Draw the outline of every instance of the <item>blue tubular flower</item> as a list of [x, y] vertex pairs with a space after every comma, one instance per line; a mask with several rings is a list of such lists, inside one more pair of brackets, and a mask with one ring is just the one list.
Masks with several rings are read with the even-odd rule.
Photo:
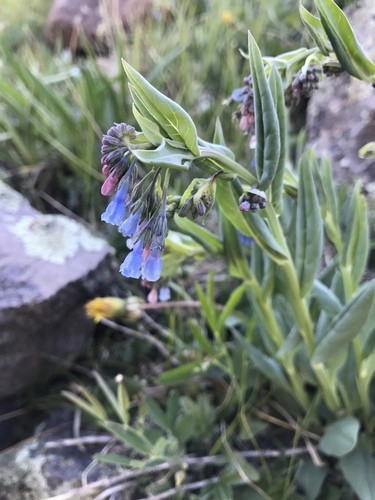
[[161, 274], [162, 267], [161, 250], [160, 248], [156, 248], [152, 250], [151, 249], [149, 254], [145, 260], [142, 272], [142, 278], [148, 281], [152, 282], [156, 281], [160, 278]]
[[137, 279], [141, 277], [141, 269], [143, 261], [143, 239], [140, 239], [134, 246], [132, 251], [128, 254], [120, 268], [120, 273], [124, 275], [125, 277], [129, 277]]
[[115, 195], [114, 199], [110, 202], [105, 211], [101, 216], [101, 220], [106, 222], [110, 224], [120, 226], [125, 218], [126, 212], [126, 200], [128, 192], [129, 186], [129, 182], [127, 178], [125, 181], [120, 184]]
[[141, 206], [135, 213], [131, 213], [123, 222], [120, 226], [118, 230], [125, 237], [133, 237], [133, 236], [136, 232], [141, 218], [143, 207]]

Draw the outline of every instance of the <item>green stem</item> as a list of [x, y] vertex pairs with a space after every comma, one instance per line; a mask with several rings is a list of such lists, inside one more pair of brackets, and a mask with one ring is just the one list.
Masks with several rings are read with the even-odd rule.
[[293, 310], [297, 325], [303, 338], [310, 357], [314, 350], [314, 334], [313, 327], [306, 301], [302, 296], [301, 298], [300, 288], [293, 261], [280, 223], [272, 206], [267, 206], [266, 213], [269, 224], [274, 236], [285, 252], [288, 258], [282, 268], [288, 283], [288, 292], [290, 299], [290, 304]]

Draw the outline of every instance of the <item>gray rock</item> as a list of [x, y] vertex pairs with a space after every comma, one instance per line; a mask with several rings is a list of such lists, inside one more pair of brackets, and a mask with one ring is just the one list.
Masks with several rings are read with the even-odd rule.
[[30, 387], [40, 378], [70, 362], [83, 352], [87, 345], [93, 325], [84, 312], [83, 305], [88, 300], [107, 291], [113, 279], [113, 268], [110, 261], [112, 251], [105, 241], [92, 235], [83, 225], [62, 215], [44, 215], [33, 209], [22, 196], [0, 181], [0, 371], [0, 400], [23, 392]]
[[[319, 155], [327, 155], [333, 162], [333, 174], [337, 181], [352, 184], [361, 179], [372, 203], [375, 203], [375, 159], [359, 159], [358, 150], [367, 143], [375, 140], [375, 90], [370, 83], [360, 81], [345, 74], [339, 76], [327, 78], [322, 82], [309, 103], [307, 123], [309, 142]], [[373, 0], [365, 0], [347, 12], [348, 17], [361, 44], [370, 57], [375, 61], [375, 4]]]
[[148, 14], [152, 4], [152, 0], [123, 0], [119, 1], [113, 0], [79, 0], [75, 1], [69, 0], [54, 0], [48, 16], [45, 32], [47, 39], [51, 44], [68, 48], [74, 53], [83, 48], [87, 41], [93, 48], [99, 48], [104, 46], [106, 34], [106, 28], [110, 25], [117, 25], [121, 24], [125, 27], [129, 27], [136, 21]]
[[[66, 440], [72, 438], [72, 429], [73, 425], [72, 412], [58, 410], [46, 421], [40, 424], [37, 431], [33, 437], [16, 445], [0, 454], [0, 500], [41, 500], [60, 495], [67, 500], [72, 500], [84, 498], [88, 500], [96, 498], [99, 492], [106, 489], [106, 484], [113, 477], [119, 474], [119, 469], [115, 466], [94, 462], [92, 458], [95, 453], [101, 452], [106, 443], [75, 446], [65, 446]], [[131, 500], [133, 490], [130, 485], [122, 492], [112, 497], [117, 500]], [[84, 489], [85, 493], [77, 493], [77, 489], [82, 488], [85, 480], [90, 484]], [[95, 435], [91, 434], [90, 438], [95, 440]], [[112, 445], [112, 450], [117, 451]], [[84, 437], [84, 431], [80, 437]]]

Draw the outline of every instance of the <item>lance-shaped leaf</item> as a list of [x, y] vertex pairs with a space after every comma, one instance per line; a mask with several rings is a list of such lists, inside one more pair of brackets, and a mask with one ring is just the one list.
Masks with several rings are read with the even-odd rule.
[[161, 143], [163, 138], [158, 126], [156, 123], [140, 113], [134, 103], [132, 108], [133, 114], [135, 118], [140, 126], [145, 136], [150, 143], [158, 147]]
[[324, 218], [326, 229], [329, 239], [333, 242], [340, 255], [342, 247], [341, 234], [339, 220], [339, 216], [337, 196], [332, 176], [332, 172], [330, 162], [327, 157], [323, 157], [319, 170], [317, 167], [317, 170], [321, 179], [321, 186], [324, 197], [323, 210], [322, 210]]
[[285, 102], [283, 84], [279, 73], [273, 65], [269, 77], [269, 83], [275, 105], [278, 118], [280, 138], [280, 151], [278, 163], [272, 184], [272, 192], [271, 199], [277, 213], [281, 213], [282, 208], [283, 181], [286, 156], [286, 117]]
[[[329, 359], [334, 357], [347, 348], [348, 344], [357, 336], [368, 319], [369, 313], [373, 314], [375, 310], [373, 306], [375, 299], [375, 280], [372, 280], [363, 287], [341, 310], [333, 319], [329, 326], [326, 334], [319, 343], [316, 348], [312, 358], [312, 364], [326, 363]], [[375, 323], [375, 316], [373, 319]]]
[[348, 73], [357, 78], [363, 80], [373, 82], [375, 81], [375, 65], [362, 49], [348, 20], [344, 13], [333, 0], [315, 0], [315, 4], [318, 10], [321, 20], [323, 26], [332, 45], [334, 51], [341, 65]]
[[243, 254], [243, 248], [240, 244], [238, 231], [225, 215], [223, 211], [220, 215], [221, 227], [221, 232], [223, 236], [224, 255], [228, 265], [228, 271], [231, 276], [242, 279], [248, 274], [248, 263]]
[[350, 205], [350, 218], [347, 230], [344, 237], [343, 262], [344, 268], [350, 272], [352, 283], [352, 289], [355, 290], [359, 284], [366, 266], [369, 248], [369, 231], [367, 213], [367, 204], [365, 199], [360, 192], [360, 186], [358, 183], [353, 192]]
[[318, 266], [321, 258], [323, 242], [323, 227], [319, 204], [314, 182], [312, 171], [312, 163], [314, 159], [311, 152], [307, 152], [300, 158], [299, 169], [300, 186], [298, 192], [297, 202], [296, 233], [295, 263], [300, 284], [302, 296], [306, 295], [311, 289]]
[[265, 74], [264, 65], [260, 51], [251, 33], [249, 32], [248, 44], [249, 48], [250, 68], [252, 79], [254, 98], [255, 113], [256, 133], [256, 168], [259, 185], [259, 189], [266, 190], [271, 184], [277, 169], [279, 163], [280, 149], [280, 135], [279, 124], [276, 110], [269, 84]]
[[174, 217], [174, 222], [179, 230], [184, 234], [188, 235], [196, 241], [206, 249], [211, 255], [215, 255], [220, 254], [223, 250], [223, 245], [219, 238], [207, 229], [186, 218], [179, 217], [177, 214]]
[[274, 358], [266, 355], [259, 349], [254, 346], [240, 335], [235, 333], [236, 338], [237, 338], [254, 367], [277, 387], [284, 390], [289, 393], [292, 392], [292, 388], [284, 371], [280, 363]]
[[[156, 89], [141, 75], [125, 61], [123, 59], [123, 65], [128, 78], [143, 105], [154, 120], [158, 124], [165, 130], [170, 138], [178, 142], [182, 142], [194, 155], [199, 155], [197, 133], [196, 128], [191, 118], [182, 107]], [[138, 109], [141, 113], [143, 109]]]
[[332, 47], [328, 39], [323, 26], [320, 19], [310, 13], [302, 4], [300, 1], [299, 10], [300, 16], [310, 35], [313, 39], [317, 46], [323, 54], [328, 56], [331, 51], [332, 53]]
[[252, 237], [261, 248], [275, 261], [279, 263], [285, 262], [287, 258], [285, 251], [277, 241], [272, 234], [266, 223], [259, 214], [245, 213], [241, 212], [239, 208], [238, 196], [235, 194], [232, 183], [223, 181], [218, 178], [217, 185], [217, 202], [221, 210], [234, 226], [239, 231], [245, 235]]

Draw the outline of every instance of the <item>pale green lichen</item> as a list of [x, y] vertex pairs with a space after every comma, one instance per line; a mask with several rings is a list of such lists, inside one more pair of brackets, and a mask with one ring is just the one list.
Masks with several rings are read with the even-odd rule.
[[102, 250], [106, 245], [105, 241], [92, 235], [85, 227], [73, 220], [67, 218], [61, 215], [40, 215], [34, 216], [24, 216], [14, 225], [9, 225], [9, 231], [18, 236], [22, 241], [27, 255], [56, 264], [63, 264], [70, 258], [74, 257], [79, 250], [96, 252]]
[[4, 214], [5, 213], [13, 214], [17, 212], [20, 208], [25, 199], [16, 191], [11, 188], [6, 184], [0, 180], [0, 213]]

